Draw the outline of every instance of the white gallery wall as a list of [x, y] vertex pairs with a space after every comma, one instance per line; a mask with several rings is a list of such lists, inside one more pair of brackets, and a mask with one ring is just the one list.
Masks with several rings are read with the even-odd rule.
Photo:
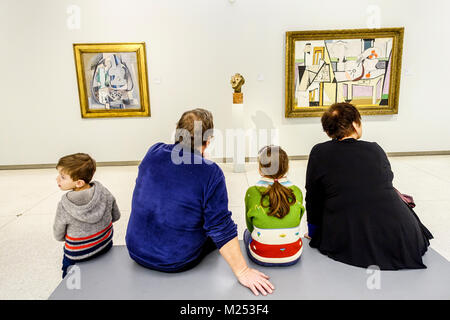
[[[235, 0], [233, 4], [228, 0], [87, 0], [83, 1], [41, 0], [0, 0], [1, 75], [0, 80], [1, 103], [0, 110], [0, 165], [40, 164], [55, 163], [63, 155], [76, 152], [88, 152], [98, 161], [129, 161], [142, 159], [150, 145], [160, 141], [169, 142], [176, 122], [185, 109], [200, 107], [212, 110], [216, 128], [223, 130], [233, 127], [231, 116], [232, 90], [229, 80], [234, 73], [240, 73], [247, 79], [243, 87], [246, 128], [265, 129], [278, 129], [280, 145], [291, 155], [307, 155], [314, 144], [328, 139], [321, 129], [320, 118], [284, 118], [285, 99], [285, 31], [366, 28], [379, 21], [381, 27], [405, 27], [399, 109], [398, 115], [363, 117], [363, 140], [376, 141], [388, 152], [431, 151], [450, 150], [450, 99], [448, 54], [450, 50], [450, 0], [418, 1], [342, 0], [303, 1], [299, 0]], [[141, 42], [146, 42], [151, 117], [134, 118], [81, 119], [72, 43]], [[74, 16], [79, 8], [79, 28]]]

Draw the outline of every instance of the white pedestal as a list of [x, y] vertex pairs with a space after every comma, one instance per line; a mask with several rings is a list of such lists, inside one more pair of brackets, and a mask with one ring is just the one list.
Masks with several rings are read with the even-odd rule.
[[233, 162], [233, 172], [238, 173], [245, 172], [245, 142], [244, 115], [244, 104], [232, 104], [232, 120], [234, 132], [235, 133], [233, 139], [234, 139]]

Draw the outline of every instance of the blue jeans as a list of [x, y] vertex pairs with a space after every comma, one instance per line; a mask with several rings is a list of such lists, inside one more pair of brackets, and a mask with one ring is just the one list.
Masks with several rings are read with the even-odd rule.
[[290, 266], [295, 264], [299, 261], [301, 256], [295, 260], [290, 262], [282, 263], [268, 263], [260, 261], [256, 259], [252, 256], [250, 252], [249, 246], [250, 242], [251, 244], [252, 238], [250, 233], [247, 228], [244, 233], [244, 241], [246, 249], [247, 254], [250, 260], [259, 265], [267, 267], [279, 267]]
[[103, 249], [94, 255], [84, 259], [78, 260], [73, 260], [69, 258], [64, 254], [63, 256], [62, 267], [63, 274], [62, 275], [63, 280], [67, 274], [68, 268], [73, 265], [74, 265], [79, 262], [87, 261], [94, 258], [99, 256], [105, 253], [110, 250], [113, 244], [113, 243], [112, 239], [111, 242]]

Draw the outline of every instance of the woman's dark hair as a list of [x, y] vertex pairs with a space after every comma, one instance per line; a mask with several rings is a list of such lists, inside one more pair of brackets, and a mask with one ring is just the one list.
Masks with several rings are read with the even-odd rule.
[[321, 120], [323, 129], [327, 134], [330, 138], [339, 140], [343, 138], [352, 134], [355, 130], [352, 124], [354, 122], [360, 125], [361, 123], [361, 116], [359, 112], [355, 106], [349, 103], [343, 103], [338, 103], [331, 105], [328, 110], [323, 113]]
[[[295, 204], [296, 198], [292, 190], [284, 186], [277, 181], [274, 181], [272, 185], [268, 187], [266, 191], [262, 193], [261, 206], [266, 208], [270, 207], [269, 216], [274, 216], [281, 219], [289, 213], [291, 205]], [[258, 157], [259, 169], [262, 175], [274, 179], [280, 179], [288, 172], [289, 166], [289, 160], [285, 151], [280, 146], [266, 146], [260, 150]], [[269, 199], [269, 205], [265, 206], [262, 202], [267, 195]]]
[[[207, 139], [213, 136], [213, 117], [211, 112], [207, 110], [199, 108], [195, 108], [197, 109], [190, 110], [183, 113], [181, 117], [177, 123], [176, 128], [175, 141], [179, 142], [191, 147], [191, 150], [194, 150], [196, 146], [195, 143], [201, 142], [201, 145], [205, 145]], [[199, 126], [194, 124], [199, 121]], [[197, 137], [197, 141], [196, 142], [195, 137]]]

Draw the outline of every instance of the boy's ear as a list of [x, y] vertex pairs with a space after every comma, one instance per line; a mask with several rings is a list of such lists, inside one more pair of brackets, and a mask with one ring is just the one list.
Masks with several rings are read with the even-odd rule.
[[86, 184], [84, 180], [80, 180], [80, 179], [76, 181], [75, 184], [77, 188], [81, 188], [82, 187]]

